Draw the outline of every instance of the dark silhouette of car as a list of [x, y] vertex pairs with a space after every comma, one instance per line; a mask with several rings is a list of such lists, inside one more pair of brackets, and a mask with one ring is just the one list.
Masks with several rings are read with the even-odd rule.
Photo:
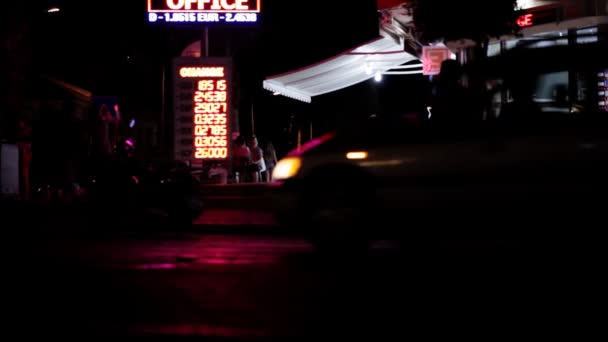
[[[471, 77], [482, 77], [487, 86], [485, 94], [478, 97], [482, 111], [479, 122], [446, 126], [434, 123], [425, 110], [413, 116], [370, 119], [354, 129], [329, 134], [309, 142], [280, 161], [274, 171], [279, 219], [286, 225], [298, 227], [318, 241], [338, 243], [367, 241], [370, 237], [396, 237], [400, 239], [445, 237], [467, 238], [557, 235], [565, 225], [570, 234], [588, 229], [602, 211], [608, 174], [608, 114], [597, 108], [597, 77], [608, 68], [608, 49], [604, 43], [585, 45], [531, 49], [521, 48], [464, 68]], [[555, 103], [548, 107], [537, 96], [547, 75], [565, 77], [574, 93], [565, 109], [555, 110]], [[524, 89], [530, 90], [528, 106], [517, 103], [522, 99], [511, 98], [512, 93]]]

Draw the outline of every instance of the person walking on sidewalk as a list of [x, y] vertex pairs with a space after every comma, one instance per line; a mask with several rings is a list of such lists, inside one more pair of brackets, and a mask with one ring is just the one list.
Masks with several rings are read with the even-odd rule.
[[276, 151], [272, 142], [268, 141], [263, 152], [265, 165], [266, 165], [266, 171], [264, 174], [266, 182], [272, 182], [272, 173], [274, 168], [278, 162]]

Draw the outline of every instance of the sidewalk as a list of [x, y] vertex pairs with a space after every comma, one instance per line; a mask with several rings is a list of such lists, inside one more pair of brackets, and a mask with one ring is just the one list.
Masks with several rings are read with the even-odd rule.
[[105, 209], [86, 202], [66, 205], [19, 201], [16, 199], [0, 198], [0, 227], [7, 230], [29, 231], [49, 233], [72, 232], [88, 232], [155, 231], [203, 233], [237, 233], [241, 232], [276, 231], [279, 227], [273, 213], [272, 190], [268, 184], [246, 184], [242, 185], [206, 185], [202, 188], [204, 208], [202, 214], [192, 221], [192, 225], [179, 227], [169, 223], [163, 217], [142, 213], [115, 213], [111, 202]]
[[208, 225], [217, 226], [221, 225], [230, 226], [244, 225], [257, 226], [273, 226], [277, 225], [274, 215], [271, 211], [267, 211], [247, 209], [208, 208], [203, 214], [193, 221], [193, 225]]
[[228, 185], [204, 185], [201, 189], [203, 200], [207, 209], [217, 208], [230, 209], [269, 211], [273, 210], [272, 196], [274, 189], [268, 184], [232, 184]]
[[157, 229], [167, 225], [158, 218], [151, 215], [136, 215], [126, 211], [119, 211], [109, 203], [106, 208], [90, 202], [60, 203], [29, 202], [3, 199], [0, 203], [0, 227], [6, 232], [14, 232], [18, 234], [32, 234], [32, 238], [38, 234], [43, 234], [47, 235], [98, 232], [106, 232], [110, 233], [131, 230]]
[[193, 226], [197, 226], [203, 228], [215, 227], [219, 229], [237, 226], [243, 230], [249, 230], [253, 231], [257, 229], [278, 228], [278, 224], [275, 218], [273, 210], [272, 192], [273, 188], [268, 184], [232, 184], [228, 185], [207, 185], [202, 188], [203, 196], [205, 207], [203, 214], [193, 221]]

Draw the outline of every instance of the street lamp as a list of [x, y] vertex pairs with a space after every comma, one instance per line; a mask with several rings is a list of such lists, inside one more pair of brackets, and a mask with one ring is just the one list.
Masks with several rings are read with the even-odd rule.
[[381, 82], [383, 78], [382, 74], [379, 70], [377, 73], [376, 71], [374, 78], [376, 82]]

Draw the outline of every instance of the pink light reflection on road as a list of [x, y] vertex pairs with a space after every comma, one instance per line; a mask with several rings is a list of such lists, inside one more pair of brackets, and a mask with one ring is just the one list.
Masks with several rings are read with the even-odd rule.
[[176, 269], [177, 265], [173, 263], [161, 263], [157, 264], [149, 264], [139, 265], [135, 267], [136, 269], [143, 270], [169, 270]]

